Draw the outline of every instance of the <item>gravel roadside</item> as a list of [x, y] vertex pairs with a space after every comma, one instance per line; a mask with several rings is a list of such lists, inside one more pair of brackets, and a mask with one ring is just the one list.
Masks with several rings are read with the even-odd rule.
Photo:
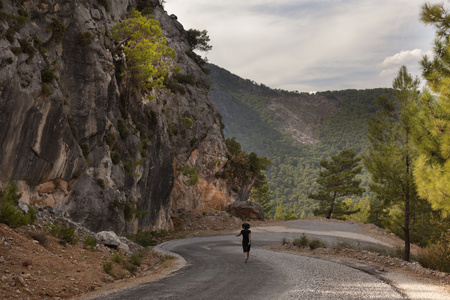
[[[414, 262], [405, 262], [400, 259], [387, 256], [383, 256], [376, 253], [364, 250], [346, 249], [301, 249], [289, 243], [285, 245], [275, 245], [264, 248], [274, 251], [282, 251], [304, 256], [310, 256], [330, 260], [348, 266], [362, 270], [388, 283], [402, 293], [407, 299], [416, 300], [439, 300], [450, 299], [450, 274], [427, 269]], [[330, 245], [335, 245], [339, 241], [352, 242], [360, 247], [362, 242], [383, 247], [394, 248], [402, 245], [402, 241], [397, 236], [386, 234], [381, 228], [371, 225], [332, 220], [315, 219], [313, 220], [298, 220], [284, 223], [273, 226], [258, 226], [253, 228], [253, 232], [275, 232], [288, 239], [299, 238], [303, 233], [308, 237], [318, 238]]]

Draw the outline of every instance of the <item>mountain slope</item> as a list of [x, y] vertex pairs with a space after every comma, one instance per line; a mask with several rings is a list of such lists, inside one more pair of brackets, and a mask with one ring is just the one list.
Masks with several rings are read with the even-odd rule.
[[[210, 80], [212, 81], [211, 96], [223, 118], [226, 138], [235, 136], [245, 150], [255, 152], [259, 155], [267, 156], [272, 162], [267, 173], [272, 191], [272, 204], [276, 206], [282, 203], [286, 210], [292, 209], [298, 217], [304, 215], [311, 215], [316, 204], [306, 196], [316, 190], [316, 180], [320, 167], [318, 162], [322, 159], [328, 159], [344, 148], [353, 148], [358, 153], [365, 150], [368, 144], [366, 139], [367, 122], [377, 110], [376, 99], [385, 89], [353, 90], [320, 92], [313, 95], [272, 89], [248, 80], [243, 79], [217, 66], [210, 65]], [[363, 185], [367, 184], [367, 174], [363, 174]]]

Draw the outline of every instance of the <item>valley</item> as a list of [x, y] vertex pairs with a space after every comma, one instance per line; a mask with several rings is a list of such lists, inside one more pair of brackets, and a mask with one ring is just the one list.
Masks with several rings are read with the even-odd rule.
[[[384, 89], [352, 90], [319, 92], [315, 94], [292, 92], [271, 89], [263, 85], [239, 77], [217, 66], [209, 65], [211, 71], [210, 78], [213, 84], [210, 93], [213, 100], [222, 116], [225, 126], [224, 133], [227, 138], [236, 137], [246, 151], [256, 153], [260, 156], [267, 156], [272, 162], [268, 169], [267, 175], [272, 193], [271, 202], [273, 206], [272, 218], [276, 207], [282, 205], [286, 212], [292, 209], [297, 217], [313, 216], [312, 212], [317, 204], [307, 196], [317, 189], [316, 179], [320, 170], [319, 160], [328, 159], [344, 148], [354, 149], [357, 154], [364, 152], [368, 146], [367, 134], [368, 122], [375, 114], [378, 108], [375, 100], [381, 95], [391, 91]], [[363, 172], [360, 176], [363, 188], [368, 185], [368, 172]], [[354, 200], [366, 198], [363, 196]]]

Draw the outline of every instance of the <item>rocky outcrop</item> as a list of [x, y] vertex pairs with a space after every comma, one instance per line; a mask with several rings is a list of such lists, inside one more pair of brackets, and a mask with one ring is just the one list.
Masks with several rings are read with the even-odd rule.
[[190, 81], [178, 85], [176, 92], [165, 89], [151, 91], [152, 100], [145, 94], [134, 92], [130, 95], [129, 90], [120, 79], [120, 57], [112, 53], [115, 46], [111, 34], [113, 25], [127, 18], [129, 10], [138, 3], [132, 0], [90, 1], [44, 1], [31, 0], [18, 3], [14, 1], [2, 1], [0, 24], [1, 69], [0, 76], [0, 185], [14, 179], [19, 185], [23, 201], [32, 206], [51, 206], [59, 213], [85, 226], [93, 231], [112, 230], [118, 233], [146, 230], [167, 229], [171, 228], [170, 209], [204, 210], [223, 209], [237, 198], [226, 181], [213, 176], [226, 163], [225, 148], [218, 112], [208, 96], [209, 80], [198, 65], [185, 54], [190, 48], [183, 26], [173, 17], [169, 17], [157, 1], [137, 1], [153, 11], [153, 15], [159, 22], [170, 47], [178, 54], [172, 63], [180, 67], [180, 73], [189, 76]]
[[242, 219], [260, 220], [264, 220], [264, 213], [262, 208], [260, 204], [255, 202], [249, 201], [236, 201], [228, 206], [227, 208], [227, 212]]

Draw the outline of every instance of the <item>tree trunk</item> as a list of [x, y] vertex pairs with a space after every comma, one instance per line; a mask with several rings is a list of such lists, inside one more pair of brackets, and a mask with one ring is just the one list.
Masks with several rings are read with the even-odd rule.
[[404, 228], [404, 238], [405, 246], [403, 260], [405, 261], [409, 261], [410, 259], [410, 229], [409, 225], [410, 221], [410, 217], [409, 198], [405, 203], [405, 208], [404, 225], [403, 230]]
[[[405, 160], [406, 168], [405, 181], [406, 188], [405, 193], [404, 220], [404, 224], [403, 228], [404, 232], [404, 238], [405, 246], [403, 260], [408, 262], [410, 259], [410, 213], [411, 215], [410, 208], [411, 195], [410, 170], [410, 165], [409, 154], [407, 154]], [[409, 137], [408, 132], [406, 135], [407, 146], [409, 141], [408, 139]]]
[[330, 205], [326, 218], [329, 219], [330, 219], [332, 214], [334, 210], [334, 205], [336, 197], [336, 192], [334, 192], [333, 199], [330, 204]]

